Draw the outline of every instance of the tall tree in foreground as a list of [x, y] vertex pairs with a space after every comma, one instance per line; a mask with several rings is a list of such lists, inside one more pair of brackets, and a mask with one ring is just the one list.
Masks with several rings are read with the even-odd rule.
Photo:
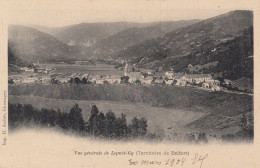
[[99, 111], [97, 107], [95, 106], [97, 105], [93, 105], [91, 111], [91, 116], [90, 116], [88, 125], [87, 130], [89, 133], [93, 134], [93, 136], [97, 134], [98, 132], [98, 119]]
[[81, 110], [78, 106], [78, 104], [75, 104], [71, 109], [69, 114], [68, 115], [68, 119], [70, 123], [71, 128], [76, 131], [82, 131], [84, 128], [84, 121], [82, 115], [82, 108]]

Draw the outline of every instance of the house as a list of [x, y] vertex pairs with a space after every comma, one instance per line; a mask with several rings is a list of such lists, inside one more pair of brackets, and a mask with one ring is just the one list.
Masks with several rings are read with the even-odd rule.
[[220, 91], [221, 89], [221, 87], [216, 85], [213, 85], [211, 88], [212, 91]]
[[210, 88], [210, 84], [208, 83], [204, 83], [203, 82], [202, 87], [206, 88]]
[[38, 83], [38, 78], [36, 77], [29, 77], [31, 78], [27, 78], [23, 79], [22, 83], [25, 84]]
[[49, 74], [50, 70], [45, 69], [43, 72], [43, 73], [48, 74]]
[[152, 76], [147, 76], [147, 77], [140, 80], [142, 84], [152, 84], [153, 78]]
[[64, 84], [69, 83], [69, 82], [71, 78], [63, 76], [64, 77], [59, 77], [55, 79], [59, 81], [59, 83], [60, 83]]
[[101, 78], [101, 76], [99, 75], [90, 74], [88, 77], [88, 81], [93, 83], [97, 81], [97, 80]]
[[166, 71], [165, 73], [165, 77], [167, 77], [169, 79], [173, 79], [174, 72], [172, 71]]
[[173, 78], [174, 79], [181, 79], [184, 75], [184, 73], [174, 73]]
[[213, 80], [212, 79], [212, 76], [208, 74], [185, 74], [182, 78], [183, 80], [188, 82], [191, 83], [203, 83], [209, 81]]
[[34, 69], [33, 68], [23, 67], [19, 69], [22, 71], [29, 72], [34, 72]]
[[121, 76], [117, 75], [111, 75], [113, 76], [105, 77], [105, 79], [106, 81], [111, 84], [119, 84], [121, 81]]
[[232, 85], [233, 82], [232, 81], [228, 79], [224, 79], [224, 84], [227, 85]]
[[43, 68], [37, 67], [36, 69], [35, 67], [35, 72], [39, 73], [43, 73], [45, 70], [45, 68]]
[[128, 82], [130, 83], [134, 83], [137, 81], [135, 80], [140, 80], [140, 82], [142, 78], [143, 80], [144, 76], [139, 72], [131, 72], [126, 75], [130, 78], [129, 79]]
[[176, 85], [179, 86], [186, 86], [187, 85], [187, 81], [184, 81], [180, 79], [175, 79], [176, 81]]
[[35, 63], [33, 63], [33, 66], [38, 66], [39, 64], [39, 62]]
[[166, 85], [172, 85], [173, 84], [173, 80], [171, 79], [166, 80], [164, 81]]
[[205, 81], [211, 86], [215, 85], [219, 86], [220, 85], [220, 81], [219, 80], [215, 80], [214, 79], [210, 80]]
[[42, 77], [41, 81], [40, 79], [41, 83], [47, 84], [50, 84], [51, 82], [51, 78], [48, 76], [44, 77]]
[[155, 79], [154, 83], [157, 84], [163, 84], [164, 82], [164, 80], [158, 78], [156, 79]]
[[20, 79], [13, 79], [13, 82], [16, 84], [21, 83], [22, 80]]
[[96, 79], [95, 83], [98, 84], [104, 84], [104, 80], [105, 81], [107, 80], [101, 78], [97, 79]]

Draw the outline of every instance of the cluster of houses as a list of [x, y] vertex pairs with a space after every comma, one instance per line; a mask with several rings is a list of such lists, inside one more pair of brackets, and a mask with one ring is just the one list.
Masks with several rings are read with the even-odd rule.
[[213, 79], [211, 75], [207, 74], [186, 74], [180, 73], [166, 72], [165, 75], [158, 77], [151, 75], [145, 76], [140, 72], [131, 72], [124, 75], [125, 76], [115, 75], [108, 75], [106, 76], [90, 74], [82, 73], [67, 73], [63, 74], [61, 73], [57, 73], [49, 75], [35, 76], [26, 77], [17, 79], [18, 78], [12, 78], [13, 82], [16, 83], [26, 84], [35, 83], [51, 84], [53, 79], [58, 83], [62, 84], [66, 84], [70, 83], [71, 79], [77, 78], [81, 80], [85, 79], [88, 83], [99, 84], [115, 84], [126, 83], [122, 81], [122, 77], [127, 77], [127, 83], [136, 84], [149, 84], [166, 85], [189, 86], [196, 86], [217, 91], [221, 90], [220, 83], [218, 80]]
[[25, 67], [21, 67], [20, 70], [27, 73], [34, 73], [34, 72], [38, 73], [49, 74], [53, 69], [48, 68], [44, 67], [39, 67], [37, 66], [33, 68]]
[[[34, 74], [26, 77], [18, 78], [12, 78], [13, 83], [17, 83], [26, 84], [35, 83], [52, 84], [54, 80], [55, 83], [66, 84], [71, 83], [72, 79], [78, 78], [79, 80], [95, 84], [118, 84], [122, 83], [141, 84], [173, 85], [182, 86], [196, 86], [217, 91], [221, 90], [220, 81], [213, 79], [211, 75], [207, 74], [193, 74], [175, 73], [172, 71], [165, 72], [165, 74], [157, 75], [151, 73], [135, 72], [128, 72], [128, 67], [127, 63], [124, 69], [124, 73], [122, 76], [118, 75], [102, 75], [82, 73], [56, 73], [48, 74], [51, 69], [45, 68], [40, 68], [38, 67], [33, 69], [29, 68], [22, 68], [20, 69], [26, 72], [35, 72]], [[41, 74], [43, 75], [36, 75]]]

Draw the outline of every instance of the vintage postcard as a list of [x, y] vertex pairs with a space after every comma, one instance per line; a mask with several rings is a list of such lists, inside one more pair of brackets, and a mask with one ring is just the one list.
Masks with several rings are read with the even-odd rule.
[[259, 156], [259, 140], [258, 87], [259, 19], [260, 3], [255, 0], [241, 1], [215, 0], [211, 1], [197, 0], [192, 1], [166, 0], [65, 0], [31, 0], [16, 0], [12, 1], [3, 1], [0, 10], [1, 61], [0, 128], [0, 168], [7, 168], [107, 168], [135, 167], [140, 168], [152, 167], [161, 168], [254, 168], [260, 167]]

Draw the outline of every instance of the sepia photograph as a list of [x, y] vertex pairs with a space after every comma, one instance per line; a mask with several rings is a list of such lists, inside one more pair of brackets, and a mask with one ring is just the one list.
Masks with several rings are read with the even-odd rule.
[[[37, 151], [51, 150], [55, 151], [56, 147], [47, 147], [50, 142], [60, 150], [71, 152], [73, 157], [98, 157], [98, 155], [107, 155], [117, 157], [128, 156], [123, 165], [128, 166], [169, 166], [201, 168], [209, 156], [208, 151], [201, 155], [183, 148], [160, 151], [160, 145], [190, 145], [194, 148], [216, 144], [231, 146], [240, 144], [255, 145], [255, 116], [254, 97], [255, 93], [254, 74], [255, 17], [256, 13], [252, 8], [226, 7], [220, 5], [213, 8], [202, 8], [198, 2], [179, 8], [168, 1], [144, 1], [131, 3], [126, 1], [105, 2], [100, 0], [72, 3], [68, 1], [60, 5], [59, 1], [48, 1], [48, 3], [37, 1], [20, 3], [16, 1], [8, 3], [7, 13], [6, 48], [7, 83], [8, 90], [4, 90], [4, 112], [0, 119], [4, 122], [1, 129], [4, 138], [0, 140], [3, 146], [17, 142], [22, 146], [30, 146]], [[176, 158], [162, 160], [133, 160], [139, 156], [156, 156], [160, 158], [164, 155], [183, 157], [176, 163]], [[118, 145], [127, 146], [127, 150], [103, 150], [98, 148], [99, 144]], [[131, 145], [137, 144], [156, 145], [156, 148], [147, 150], [136, 147], [131, 151]], [[82, 163], [81, 167], [103, 167], [94, 162]], [[37, 165], [35, 160], [22, 165], [33, 166]], [[191, 8], [192, 4], [199, 4]], [[187, 160], [194, 160], [189, 164]], [[21, 149], [18, 154], [22, 155]]]
[[8, 108], [9, 132], [14, 131], [23, 127], [29, 128], [40, 127], [59, 130], [70, 134], [106, 140], [132, 141], [136, 140], [153, 141], [187, 142], [192, 143], [207, 143], [212, 141], [231, 142], [253, 142], [254, 132], [253, 97], [253, 62], [254, 58], [253, 47], [253, 12], [246, 10], [234, 10], [226, 13], [204, 19], [177, 20], [169, 21], [159, 20], [151, 22], [130, 22], [126, 20], [118, 22], [85, 22], [59, 27], [49, 27], [41, 25], [21, 25], [9, 24], [8, 29], [8, 92], [9, 98]]

